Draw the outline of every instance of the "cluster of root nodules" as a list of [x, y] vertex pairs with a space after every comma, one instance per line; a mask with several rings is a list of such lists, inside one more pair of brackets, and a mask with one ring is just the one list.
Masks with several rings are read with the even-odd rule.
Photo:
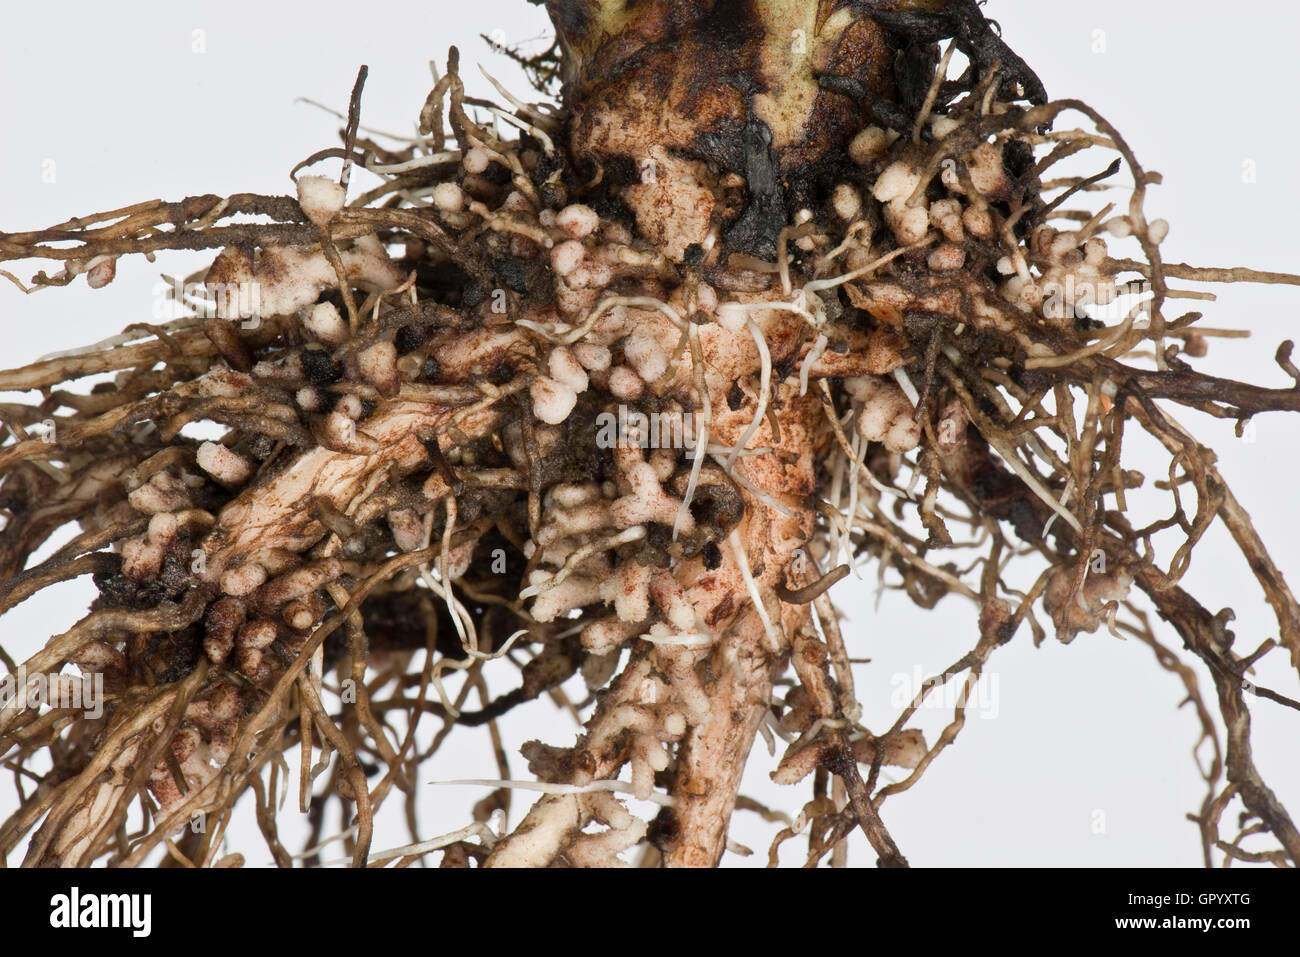
[[[760, 812], [779, 829], [767, 854], [803, 836], [809, 860], [844, 864], [847, 836], [860, 826], [880, 861], [904, 862], [881, 819], [886, 797], [909, 789], [963, 726], [963, 707], [931, 744], [911, 720], [932, 693], [974, 686], [994, 653], [1015, 636], [1132, 635], [1184, 680], [1205, 729], [1195, 748], [1208, 790], [1198, 820], [1207, 856], [1283, 863], [1300, 855], [1296, 828], [1252, 765], [1247, 691], [1295, 704], [1246, 682], [1246, 669], [1275, 646], [1235, 650], [1225, 622], [1178, 586], [1193, 547], [1216, 518], [1226, 524], [1279, 616], [1281, 645], [1300, 662], [1300, 610], [1206, 450], [1172, 418], [1177, 405], [1239, 420], [1300, 405], [1300, 393], [1215, 379], [1194, 369], [1208, 341], [1196, 314], [1167, 316], [1177, 281], [1293, 281], [1281, 276], [1161, 265], [1162, 222], [1145, 220], [1146, 173], [1114, 130], [1083, 104], [1002, 102], [994, 73], [974, 87], [937, 77], [912, 130], [869, 127], [798, 198], [769, 260], [728, 252], [726, 233], [747, 205], [743, 178], [674, 156], [645, 157], [607, 169], [566, 156], [564, 114], [511, 99], [508, 110], [465, 98], [454, 59], [424, 106], [421, 138], [386, 147], [357, 131], [358, 89], [341, 149], [347, 183], [301, 174], [295, 200], [249, 194], [148, 203], [33, 233], [0, 235], [0, 259], [58, 259], [64, 270], [34, 284], [109, 283], [118, 256], [173, 248], [221, 250], [198, 281], [210, 296], [170, 323], [133, 325], [112, 341], [0, 374], [0, 387], [29, 396], [4, 405], [0, 611], [58, 583], [89, 574], [99, 591], [89, 614], [24, 662], [25, 672], [102, 675], [104, 713], [15, 696], [0, 713], [0, 748], [21, 802], [0, 828], [0, 851], [39, 864], [240, 863], [223, 838], [244, 793], [276, 863], [465, 864], [714, 863], [724, 852], [731, 813]], [[905, 593], [926, 610], [950, 595], [976, 603], [973, 649], [921, 689], [889, 728], [863, 725], [850, 661], [868, 654], [841, 634], [827, 588], [849, 573]], [[488, 725], [500, 778], [451, 835], [419, 834], [415, 807], [449, 735]], [[812, 790], [793, 819], [737, 792], [757, 736], [780, 749], [771, 776]], [[583, 723], [576, 741], [502, 741], [500, 722], [512, 709], [559, 706]], [[1123, 438], [1135, 423], [1169, 453], [1168, 475], [1153, 483], [1124, 465]], [[1176, 649], [1157, 639], [1151, 606], [1212, 675], [1225, 736]], [[370, 845], [378, 815], [407, 815], [412, 844], [381, 852]], [[1137, 183], [1126, 203], [1083, 209], [1120, 172], [1114, 151]], [[305, 854], [291, 854], [277, 828], [298, 809], [310, 824]], [[509, 815], [521, 778], [544, 791], [520, 821]], [[1094, 175], [1052, 178], [1057, 162], [1096, 156]], [[69, 522], [76, 532], [42, 562], [29, 557]], [[1219, 833], [1221, 815], [1239, 802], [1242, 834]], [[219, 424], [220, 439], [189, 439], [193, 423]], [[75, 393], [67, 383], [105, 373], [98, 385]], [[1116, 238], [1137, 250], [1131, 261], [1111, 254]], [[381, 181], [362, 194], [363, 165]]]

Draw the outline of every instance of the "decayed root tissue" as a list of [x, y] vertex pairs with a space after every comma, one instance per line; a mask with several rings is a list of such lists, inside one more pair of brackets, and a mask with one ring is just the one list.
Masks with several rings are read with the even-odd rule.
[[[803, 835], [808, 863], [845, 864], [849, 834], [860, 828], [881, 865], [907, 864], [884, 823], [885, 798], [911, 788], [963, 727], [966, 697], [997, 650], [1018, 636], [1136, 635], [1184, 680], [1211, 746], [1200, 825], [1205, 858], [1296, 864], [1300, 833], [1252, 763], [1247, 688], [1281, 708], [1300, 704], [1247, 682], [1249, 668], [1276, 645], [1234, 650], [1227, 621], [1179, 587], [1192, 549], [1215, 519], [1224, 522], [1277, 614], [1281, 649], [1300, 667], [1300, 608], [1207, 451], [1175, 420], [1177, 405], [1236, 420], [1300, 409], [1300, 377], [1285, 343], [1276, 356], [1295, 388], [1262, 388], [1198, 372], [1208, 336], [1197, 314], [1165, 315], [1180, 282], [1300, 282], [1291, 276], [1165, 265], [1159, 251], [1169, 224], [1144, 216], [1146, 190], [1157, 182], [1103, 118], [1080, 101], [1053, 101], [970, 1], [753, 5], [741, 22], [718, 23], [711, 3], [554, 3], [563, 105], [529, 105], [496, 84], [509, 109], [466, 96], [455, 48], [420, 113], [420, 138], [384, 146], [359, 126], [364, 69], [353, 92], [341, 149], [323, 150], [296, 168], [296, 198], [245, 194], [150, 202], [30, 233], [0, 233], [0, 259], [61, 261], [32, 286], [112, 282], [117, 257], [177, 248], [216, 250], [182, 316], [0, 374], [0, 389], [29, 396], [0, 406], [8, 437], [0, 449], [0, 613], [58, 583], [89, 574], [99, 593], [87, 615], [21, 664], [28, 675], [74, 668], [104, 680], [103, 715], [15, 697], [0, 712], [0, 751], [17, 784], [20, 806], [0, 827], [0, 852], [31, 865], [239, 865], [222, 838], [244, 796], [278, 866], [325, 861], [327, 806], [341, 808], [343, 844], [354, 866], [471, 866], [716, 865], [730, 848], [731, 815], [749, 809], [783, 824], [767, 855]], [[853, 687], [861, 636], [843, 633], [828, 588], [868, 568], [926, 610], [949, 596], [975, 603], [972, 651], [927, 682], [890, 728], [868, 729]], [[421, 838], [413, 809], [449, 733], [488, 725], [501, 775], [460, 832]], [[516, 780], [498, 719], [549, 697], [583, 717], [577, 741], [516, 743], [532, 778]], [[1125, 428], [1137, 425], [1169, 451], [1168, 514], [1140, 515], [1127, 498], [1150, 483], [1121, 458]], [[813, 792], [793, 821], [739, 793], [757, 737], [783, 745], [771, 777]], [[1144, 604], [1208, 667], [1226, 734], [1220, 734], [1191, 671], [1160, 638]], [[953, 682], [964, 689], [950, 724], [931, 742], [910, 722], [929, 694]], [[305, 853], [290, 854], [276, 828], [283, 793], [295, 786], [312, 830]], [[370, 847], [375, 817], [405, 812], [413, 844], [383, 852]], [[1076, 209], [1124, 171], [1135, 183], [1124, 204]], [[1054, 176], [1056, 164], [1096, 156], [1095, 176]], [[1235, 839], [1219, 835], [1221, 817], [1237, 804], [1246, 824]], [[68, 525], [75, 533], [43, 562], [30, 556]], [[543, 793], [511, 827], [511, 794]], [[195, 423], [220, 425], [220, 439], [189, 438]], [[575, 704], [562, 688], [573, 678], [592, 693]], [[341, 158], [340, 178], [306, 170]], [[295, 785], [283, 756], [296, 751], [302, 770]], [[1107, 322], [1089, 309], [1123, 304]]]

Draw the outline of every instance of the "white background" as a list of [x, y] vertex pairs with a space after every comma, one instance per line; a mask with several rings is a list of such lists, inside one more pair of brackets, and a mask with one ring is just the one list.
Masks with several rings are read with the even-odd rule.
[[[541, 11], [518, 0], [365, 4], [224, 2], [71, 3], [8, 7], [0, 40], [0, 231], [28, 230], [150, 198], [176, 199], [198, 193], [291, 192], [288, 171], [300, 158], [337, 142], [337, 120], [294, 99], [304, 96], [343, 109], [359, 64], [370, 64], [362, 124], [408, 135], [431, 83], [427, 62], [459, 43], [471, 93], [493, 95], [472, 65], [481, 61], [514, 92], [527, 90], [519, 72], [477, 38], [493, 32], [511, 44], [542, 37], [549, 29]], [[1190, 750], [1199, 732], [1178, 680], [1158, 668], [1146, 646], [1100, 634], [1034, 649], [1026, 628], [991, 663], [986, 704], [914, 789], [885, 803], [882, 816], [915, 865], [1198, 865], [1197, 828], [1185, 818], [1204, 798]], [[1237, 3], [991, 0], [985, 9], [1056, 97], [1082, 97], [1117, 124], [1146, 165], [1165, 174], [1149, 209], [1173, 222], [1165, 258], [1205, 265], [1300, 270], [1294, 229], [1300, 214], [1294, 169], [1297, 143], [1291, 90], [1295, 12], [1264, 0]], [[857, 676], [867, 724], [878, 732], [893, 721], [901, 676], [938, 671], [974, 644], [973, 608], [951, 599], [929, 614], [888, 593], [876, 609], [870, 568], [867, 582], [847, 581], [836, 590], [852, 654], [873, 660]], [[0, 279], [0, 367], [107, 337], [130, 322], [150, 319], [159, 272], [182, 276], [204, 264], [205, 256], [164, 254], [157, 263], [122, 261], [114, 284], [92, 292], [83, 283], [26, 297]], [[1277, 415], [1257, 419], [1256, 442], [1236, 440], [1228, 426], [1184, 415], [1221, 453], [1221, 470], [1253, 515], [1282, 570], [1300, 582], [1294, 504], [1297, 422]], [[1205, 370], [1282, 387], [1289, 384], [1270, 359], [1278, 341], [1296, 334], [1300, 289], [1222, 288], [1218, 304], [1204, 304], [1208, 325], [1254, 330], [1248, 343], [1213, 341]], [[1186, 584], [1210, 609], [1233, 605], [1240, 651], [1278, 633], [1262, 595], [1226, 536], [1216, 529], [1199, 550]], [[465, 824], [467, 807], [486, 791], [428, 786], [427, 780], [495, 775], [483, 731], [471, 731], [423, 769], [420, 837], [429, 837]], [[1299, 713], [1255, 701], [1257, 765], [1285, 804], [1300, 812]], [[0, 620], [0, 641], [18, 658], [77, 619], [91, 591], [86, 582], [31, 600]], [[512, 750], [528, 736], [568, 744], [574, 725], [544, 702], [503, 726]], [[806, 797], [806, 788], [781, 792], [766, 780], [774, 763], [759, 747], [743, 790], [793, 812]], [[727, 864], [761, 864], [773, 828], [742, 812], [733, 823], [733, 837], [759, 852], [749, 859], [728, 854]], [[1276, 652], [1259, 668], [1258, 682], [1298, 698], [1296, 674]], [[241, 826], [230, 842], [256, 865], [269, 861], [254, 828]], [[408, 839], [394, 826], [375, 836], [377, 850]], [[931, 741], [948, 714], [930, 710], [922, 722]], [[875, 857], [856, 834], [851, 861], [869, 865]], [[1137, 461], [1150, 479], [1162, 477], [1160, 466]], [[1162, 625], [1160, 639], [1177, 649], [1178, 636]], [[783, 862], [797, 862], [798, 841], [788, 845]], [[1198, 664], [1208, 702], [1213, 688]]]

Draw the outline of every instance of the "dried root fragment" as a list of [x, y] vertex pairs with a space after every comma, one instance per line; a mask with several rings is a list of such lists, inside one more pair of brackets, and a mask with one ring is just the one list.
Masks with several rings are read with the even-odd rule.
[[[313, 847], [338, 801], [354, 865], [414, 861], [437, 850], [449, 866], [714, 866], [724, 858], [743, 773], [760, 735], [772, 746], [774, 780], [814, 792], [772, 846], [806, 835], [809, 863], [843, 864], [856, 829], [883, 865], [907, 863], [885, 826], [890, 797], [909, 790], [962, 730], [967, 697], [996, 651], [1019, 635], [1135, 634], [1187, 683], [1216, 751], [1199, 822], [1206, 856], [1297, 863], [1300, 834], [1253, 764], [1242, 675], [1274, 645], [1234, 651], [1228, 610], [1212, 616], [1179, 583], [1211, 523], [1224, 522], [1279, 619], [1278, 642], [1300, 666], [1300, 608], [1207, 449], [1174, 419], [1179, 405], [1244, 424], [1260, 413], [1300, 411], [1296, 390], [1257, 387], [1200, 372], [1213, 331], [1167, 311], [1172, 281], [1300, 281], [1290, 276], [1164, 265], [1159, 252], [1170, 226], [1141, 212], [1154, 178], [1105, 120], [1079, 101], [1052, 101], [971, 1], [741, 5], [736, 44], [717, 42], [714, 4], [645, 0], [635, 5], [553, 3], [565, 92], [560, 109], [528, 104], [499, 88], [511, 111], [467, 98], [455, 49], [419, 117], [423, 139], [385, 145], [359, 135], [361, 81], [352, 96], [343, 147], [307, 161], [346, 157], [344, 176], [296, 169], [297, 198], [245, 194], [145, 204], [35, 232], [0, 234], [0, 260], [55, 259], [64, 267], [35, 285], [111, 282], [120, 256], [180, 247], [213, 251], [187, 315], [0, 374], [0, 389], [31, 394], [0, 409], [0, 614], [49, 586], [90, 574], [99, 594], [86, 617], [24, 661], [27, 671], [57, 674], [68, 663], [112, 689], [104, 714], [49, 713], [52, 697], [0, 707], [0, 756], [31, 786], [0, 830], [0, 854], [32, 865], [157, 862], [234, 866], [212, 833], [181, 832], [195, 813], [223, 823], [245, 797], [277, 864], [293, 863], [276, 827], [282, 753], [297, 751]], [[829, 586], [866, 567], [925, 610], [955, 595], [975, 603], [971, 651], [926, 681], [888, 729], [868, 730], [854, 684], [857, 636], [841, 633]], [[428, 761], [450, 733], [487, 725], [501, 778], [461, 832], [383, 853], [369, 846], [377, 817], [414, 806]], [[533, 783], [511, 778], [506, 714], [561, 701], [584, 722], [576, 739], [522, 746]], [[1227, 733], [1223, 744], [1187, 668], [1156, 639], [1137, 599], [1143, 595], [1211, 671]], [[1161, 512], [1127, 494], [1147, 482], [1125, 454], [1125, 429], [1142, 428], [1170, 455]], [[949, 725], [929, 743], [911, 720], [939, 688], [961, 692]], [[1115, 151], [1137, 185], [1123, 209], [1075, 209], [1116, 174]], [[1234, 801], [1264, 852], [1219, 839], [1218, 823]], [[1094, 176], [1048, 179], [1061, 159], [1103, 154]], [[1116, 305], [1133, 281], [1143, 286], [1141, 306], [1107, 321], [1089, 310]], [[528, 786], [543, 792], [518, 820], [509, 795]], [[431, 751], [415, 744], [428, 719], [442, 722]], [[42, 560], [32, 557], [65, 526], [74, 533]], [[1280, 369], [1299, 381], [1289, 343], [1276, 353]], [[578, 703], [561, 687], [577, 676], [592, 698]], [[189, 439], [191, 424], [218, 425], [218, 438]], [[1136, 239], [1141, 260], [1114, 258], [1123, 241]], [[946, 72], [955, 49], [970, 62], [959, 77]], [[647, 821], [627, 797], [660, 805]]]

